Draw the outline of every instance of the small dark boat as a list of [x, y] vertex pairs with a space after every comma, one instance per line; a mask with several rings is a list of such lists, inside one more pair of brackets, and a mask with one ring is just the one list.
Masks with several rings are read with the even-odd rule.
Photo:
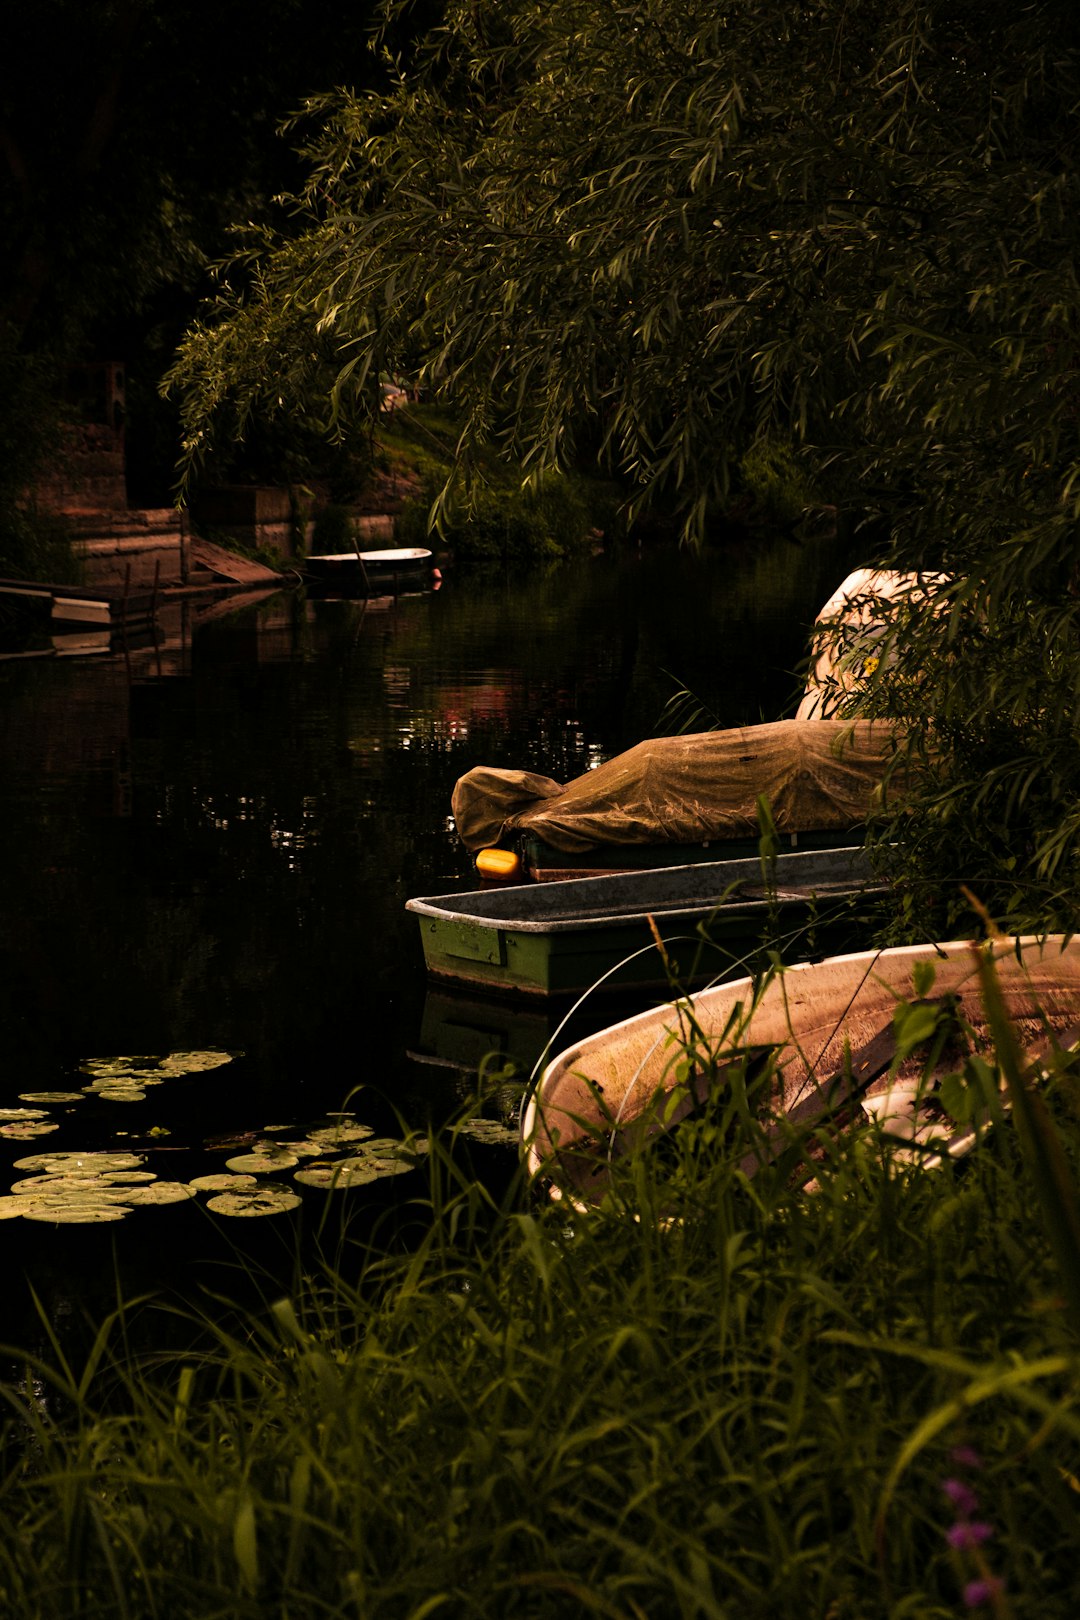
[[405, 907], [418, 918], [427, 969], [434, 977], [471, 990], [506, 992], [526, 997], [575, 996], [589, 990], [660, 989], [704, 983], [743, 970], [746, 956], [758, 946], [770, 923], [793, 936], [812, 922], [818, 942], [840, 927], [847, 928], [885, 887], [875, 879], [867, 854], [861, 847], [785, 854], [765, 866], [759, 857], [656, 869], [558, 883], [528, 884], [409, 899]]

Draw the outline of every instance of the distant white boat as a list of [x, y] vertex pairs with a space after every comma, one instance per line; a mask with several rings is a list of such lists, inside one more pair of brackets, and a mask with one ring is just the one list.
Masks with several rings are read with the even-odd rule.
[[365, 577], [383, 580], [388, 576], [413, 575], [430, 569], [432, 564], [432, 551], [422, 548], [381, 548], [375, 549], [311, 555], [305, 559], [305, 570], [309, 577], [320, 581], [333, 580], [363, 581]]

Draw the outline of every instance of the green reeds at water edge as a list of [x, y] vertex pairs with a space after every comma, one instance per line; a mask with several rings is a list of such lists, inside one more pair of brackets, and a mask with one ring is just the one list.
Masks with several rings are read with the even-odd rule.
[[1045, 1221], [1028, 1154], [1053, 1153], [1056, 1201], [1073, 1206], [1079, 1136], [1071, 1068], [1062, 1062], [1041, 1096], [1032, 1138], [1003, 1114], [968, 1159], [930, 1171], [895, 1162], [879, 1129], [866, 1125], [817, 1140], [813, 1194], [777, 1171], [745, 1177], [742, 1117], [756, 1082], [710, 1106], [662, 1143], [613, 1166], [609, 1195], [597, 1210], [573, 1215], [520, 1183], [498, 1201], [461, 1167], [453, 1138], [432, 1141], [422, 1236], [406, 1253], [341, 1247], [336, 1261], [230, 1329], [208, 1308], [198, 1354], [134, 1358], [124, 1352], [133, 1305], [106, 1322], [84, 1367], [65, 1364], [59, 1345], [9, 1385], [0, 1507], [0, 1613], [29, 1617], [154, 1616], [162, 1620], [601, 1616], [616, 1620], [859, 1620], [989, 1614], [1072, 1619], [1080, 1596], [1080, 1357], [1060, 1207]]

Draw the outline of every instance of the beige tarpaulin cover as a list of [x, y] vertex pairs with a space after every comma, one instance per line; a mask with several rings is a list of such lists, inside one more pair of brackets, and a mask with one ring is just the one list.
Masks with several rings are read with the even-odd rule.
[[563, 787], [549, 778], [518, 770], [477, 767], [458, 780], [451, 800], [457, 831], [470, 852], [493, 845], [508, 833], [528, 830], [562, 852], [581, 852], [602, 844], [695, 843], [758, 833], [757, 798], [766, 795], [779, 831], [849, 829], [862, 821], [879, 794], [885, 769], [894, 749], [894, 733], [885, 721], [789, 720], [750, 727], [644, 741]]

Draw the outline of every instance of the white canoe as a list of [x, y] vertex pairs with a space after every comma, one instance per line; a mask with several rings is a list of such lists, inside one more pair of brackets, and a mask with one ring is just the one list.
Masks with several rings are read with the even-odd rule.
[[[593, 1034], [562, 1053], [546, 1067], [523, 1113], [521, 1135], [530, 1175], [548, 1178], [555, 1197], [563, 1190], [581, 1203], [584, 1188], [603, 1191], [605, 1153], [619, 1153], [621, 1132], [639, 1138], [672, 1102], [669, 1094], [682, 1087], [682, 1113], [694, 1105], [694, 1080], [746, 1048], [775, 1050], [777, 1080], [772, 1109], [790, 1116], [813, 1108], [831, 1079], [881, 1035], [887, 1047], [897, 1003], [915, 999], [914, 973], [920, 963], [934, 965], [933, 998], [958, 997], [961, 1019], [974, 1030], [974, 1049], [988, 1045], [975, 948], [967, 940], [850, 954], [795, 966], [770, 979], [756, 998], [751, 979], [736, 980], [645, 1012]], [[1080, 935], [1001, 940], [992, 947], [1004, 1003], [1026, 1053], [1044, 1047], [1052, 1032], [1071, 1031], [1080, 1022]], [[889, 1079], [889, 1055], [864, 1093], [875, 1112], [874, 1098], [898, 1083]], [[951, 1152], [963, 1151], [975, 1134], [959, 1132]]]
[[383, 548], [377, 549], [310, 555], [306, 560], [307, 567], [317, 569], [322, 567], [333, 568], [355, 567], [361, 562], [367, 570], [397, 570], [421, 567], [431, 561], [432, 553], [430, 549], [418, 548]]

